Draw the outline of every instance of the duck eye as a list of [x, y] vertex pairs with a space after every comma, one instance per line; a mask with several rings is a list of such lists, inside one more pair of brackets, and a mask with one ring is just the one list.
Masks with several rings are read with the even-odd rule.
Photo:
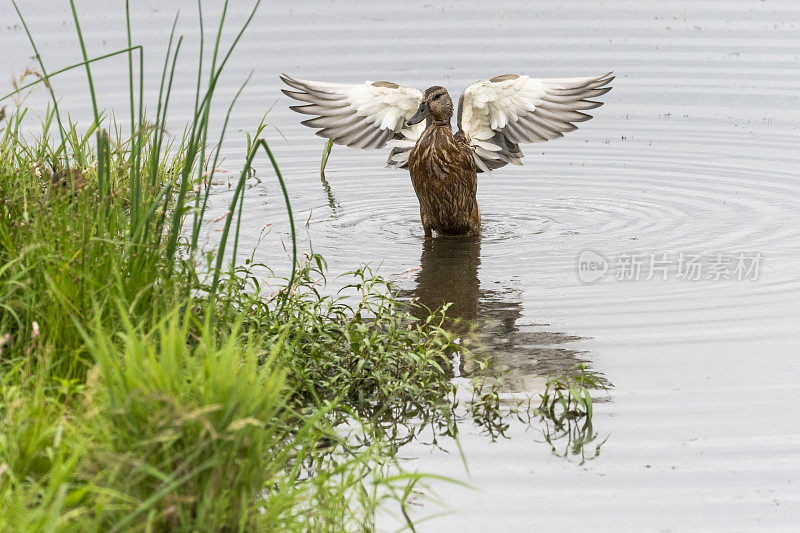
[[440, 94], [435, 95], [433, 99], [435, 100], [440, 98], [442, 96], [441, 92]]

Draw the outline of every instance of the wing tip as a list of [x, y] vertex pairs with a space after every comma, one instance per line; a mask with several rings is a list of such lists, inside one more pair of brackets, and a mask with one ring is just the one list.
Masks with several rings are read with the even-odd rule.
[[596, 78], [596, 81], [603, 82], [598, 86], [598, 90], [603, 89], [606, 91], [603, 93], [610, 91], [612, 87], [608, 86], [616, 77], [613, 73], [613, 70], [605, 74], [600, 76]]
[[291, 77], [284, 74], [281, 74], [279, 77], [285, 84], [291, 87], [300, 91], [307, 92], [307, 88], [302, 84], [300, 80]]

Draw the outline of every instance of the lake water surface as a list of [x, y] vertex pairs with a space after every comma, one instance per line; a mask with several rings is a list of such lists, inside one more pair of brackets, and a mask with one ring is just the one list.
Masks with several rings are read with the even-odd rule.
[[[614, 384], [593, 417], [602, 453], [583, 465], [554, 456], [535, 427], [511, 426], [510, 437], [493, 443], [467, 426], [461, 430], [469, 475], [457, 455], [415, 445], [402, 451], [410, 468], [466, 479], [476, 490], [435, 482], [441, 505], [421, 497], [411, 511], [418, 517], [450, 509], [455, 513], [419, 525], [422, 531], [632, 530], [636, 531], [794, 529], [800, 518], [800, 175], [800, 4], [789, 1], [594, 1], [566, 2], [475, 2], [265, 3], [234, 57], [219, 90], [220, 111], [252, 69], [253, 77], [234, 112], [224, 166], [234, 172], [241, 166], [242, 130], [252, 130], [269, 107], [267, 137], [284, 173], [303, 238], [328, 260], [332, 277], [367, 262], [426, 304], [452, 300], [454, 313], [477, 323], [477, 352], [494, 356], [496, 366], [505, 370], [508, 393], [540, 392], [546, 378], [582, 362]], [[388, 80], [421, 88], [444, 84], [455, 97], [473, 81], [509, 72], [545, 77], [593, 75], [613, 70], [618, 77], [592, 120], [561, 140], [524, 146], [525, 164], [481, 175], [478, 195], [484, 226], [481, 240], [438, 239], [425, 243], [408, 172], [384, 169], [387, 152], [334, 148], [323, 183], [318, 172], [323, 140], [301, 125], [280, 90], [279, 73], [333, 82]], [[195, 3], [136, 2], [133, 24], [136, 38], [147, 45], [147, 93], [154, 96], [174, 11], [181, 9], [178, 29], [186, 37], [172, 107], [176, 135], [192, 110], [198, 31]], [[282, 269], [289, 259], [281, 244], [289, 232], [282, 200], [266, 160], [247, 192], [242, 248], [253, 249], [265, 224], [271, 229], [258, 247], [256, 258]], [[25, 0], [21, 4], [49, 69], [77, 61], [80, 55], [67, 5]], [[89, 0], [77, 2], [92, 56], [124, 47], [124, 10], [120, 6]], [[7, 79], [33, 65], [30, 48], [9, 3], [0, 3], [0, 73]], [[127, 116], [127, 61], [122, 57], [94, 69], [102, 106]], [[53, 82], [71, 116], [86, 120], [91, 108], [80, 71]], [[244, 19], [250, 3], [233, 2], [228, 38]], [[214, 212], [223, 212], [231, 194], [222, 175]], [[207, 36], [213, 31], [219, 7], [207, 2]], [[25, 103], [37, 106], [46, 96], [38, 90]], [[608, 271], [592, 281], [589, 265]]]

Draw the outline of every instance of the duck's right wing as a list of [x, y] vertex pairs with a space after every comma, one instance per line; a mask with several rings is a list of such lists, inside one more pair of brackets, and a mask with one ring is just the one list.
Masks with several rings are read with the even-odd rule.
[[335, 143], [357, 148], [383, 148], [391, 139], [394, 146], [389, 162], [389, 166], [404, 166], [407, 162], [408, 154], [425, 125], [406, 126], [406, 121], [414, 115], [422, 101], [423, 95], [420, 90], [382, 81], [357, 84], [330, 83], [302, 80], [282, 74], [281, 79], [297, 91], [283, 90], [284, 94], [307, 104], [289, 107], [294, 111], [315, 116], [301, 122], [306, 126], [317, 129], [317, 135], [330, 139]]

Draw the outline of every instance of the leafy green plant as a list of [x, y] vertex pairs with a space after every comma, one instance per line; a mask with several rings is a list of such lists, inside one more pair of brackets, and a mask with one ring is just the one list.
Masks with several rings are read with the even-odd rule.
[[[545, 389], [540, 395], [540, 403], [536, 411], [539, 415], [539, 420], [544, 423], [543, 433], [545, 440], [551, 447], [553, 453], [566, 459], [572, 456], [580, 457], [580, 464], [597, 457], [608, 436], [597, 444], [598, 434], [592, 425], [594, 400], [591, 392], [599, 390], [608, 391], [608, 383], [602, 375], [588, 370], [585, 365], [579, 364], [571, 371], [548, 380]], [[590, 444], [595, 444], [595, 450], [587, 455], [586, 450]]]

